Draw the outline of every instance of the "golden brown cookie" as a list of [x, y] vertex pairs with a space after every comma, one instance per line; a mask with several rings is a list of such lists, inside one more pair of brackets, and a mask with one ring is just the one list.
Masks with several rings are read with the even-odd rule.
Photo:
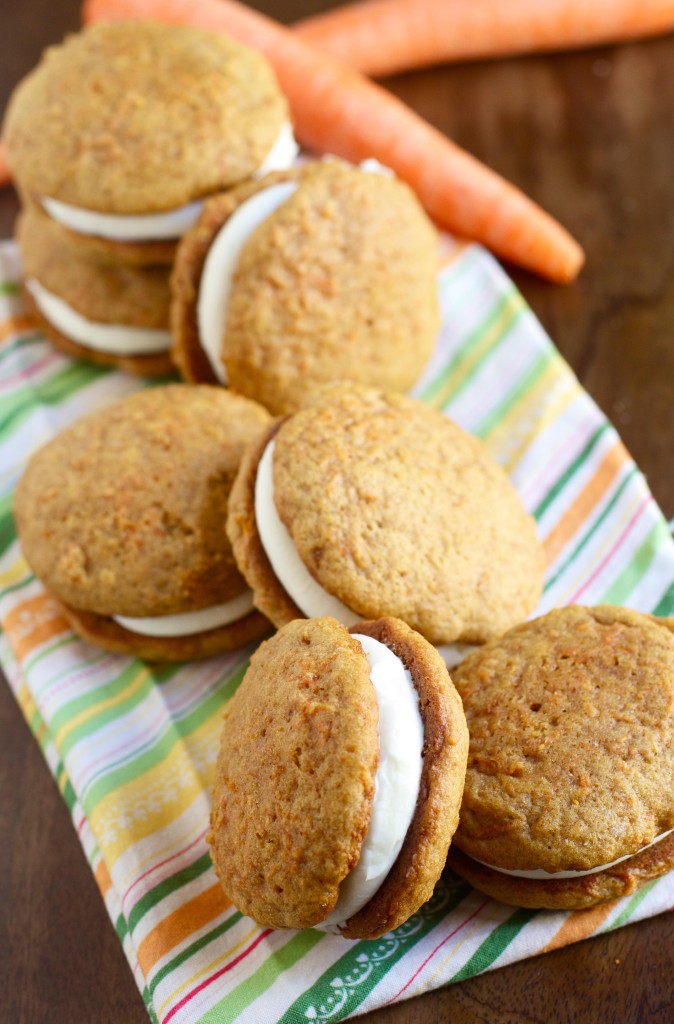
[[277, 424], [246, 453], [231, 494], [228, 531], [239, 567], [253, 589], [257, 606], [278, 626], [297, 616], [321, 614], [323, 595], [307, 595], [293, 567], [279, 562], [279, 544], [265, 546], [255, 509], [255, 491], [263, 452], [273, 437], [273, 500], [259, 502], [266, 522], [275, 510], [292, 541], [293, 557], [299, 556], [300, 569], [346, 607], [330, 612], [343, 620], [396, 615], [436, 644], [485, 642], [529, 615], [541, 593], [544, 559], [534, 524], [503, 471], [491, 461], [483, 445], [437, 411], [415, 400], [370, 389], [342, 386], [318, 391], [314, 404]]
[[[93, 24], [46, 51], [40, 64], [18, 85], [9, 103], [3, 132], [9, 164], [22, 192], [41, 202], [46, 198], [86, 211], [125, 216], [167, 212], [248, 178], [259, 168], [271, 150], [288, 115], [287, 106], [269, 66], [261, 55], [218, 33], [152, 21]], [[147, 259], [157, 259], [151, 235]], [[141, 258], [144, 239], [137, 239], [136, 259]]]
[[[208, 200], [199, 221], [180, 242], [172, 283], [173, 296], [174, 359], [185, 378], [192, 381], [225, 382], [277, 413], [293, 411], [302, 404], [306, 390], [317, 384], [345, 379], [401, 391], [409, 389], [420, 375], [432, 351], [440, 324], [437, 288], [437, 234], [409, 188], [395, 178], [332, 160], [269, 176], [254, 184]], [[232, 285], [224, 308], [224, 337], [216, 336], [210, 358], [206, 354], [205, 318], [200, 303], [206, 290], [217, 296], [227, 287], [227, 275], [217, 272], [212, 279], [203, 271], [218, 245], [235, 245], [226, 235], [254, 204], [269, 197], [285, 184], [281, 203], [251, 230], [236, 260]]]
[[205, 656], [234, 646], [266, 631], [268, 623], [253, 609], [244, 581], [236, 568], [224, 528], [228, 495], [244, 447], [258, 436], [269, 421], [265, 410], [241, 396], [206, 386], [167, 385], [138, 392], [78, 421], [33, 455], [15, 493], [14, 510], [21, 547], [34, 573], [63, 605], [76, 631], [107, 649], [158, 658]]
[[[575, 909], [627, 895], [640, 885], [674, 867], [674, 831], [674, 788], [674, 636], [669, 622], [622, 608], [569, 606], [523, 624], [468, 657], [452, 674], [464, 704], [470, 733], [470, 753], [460, 821], [449, 863], [456, 871], [489, 895], [520, 906]], [[534, 872], [534, 877], [523, 877], [516, 872]]]
[[[22, 210], [17, 222], [16, 235], [20, 249], [25, 278], [23, 291], [26, 307], [56, 347], [68, 355], [142, 375], [168, 374], [173, 368], [169, 353], [169, 273], [166, 267], [135, 267], [95, 262], [64, 246], [59, 226], [32, 204]], [[142, 330], [141, 335], [128, 336], [128, 328]], [[57, 299], [55, 315], [50, 304], [51, 296]]]
[[[375, 777], [381, 759], [391, 765], [377, 723], [387, 714], [380, 704], [391, 681], [388, 677], [376, 694], [363, 644], [333, 618], [293, 621], [258, 648], [242, 683], [227, 709], [216, 770], [209, 840], [214, 864], [224, 890], [240, 910], [266, 926], [302, 928], [321, 925], [344, 904], [344, 895], [371, 840], [382, 782]], [[457, 820], [463, 782], [468, 739], [461, 704], [439, 655], [425, 640], [397, 619], [358, 623], [350, 632], [374, 639], [409, 672], [410, 699], [418, 710], [420, 777], [411, 803], [409, 824], [403, 824], [399, 852], [394, 852], [379, 887], [353, 915], [334, 926], [348, 938], [374, 938], [404, 922], [429, 898], [442, 870]], [[390, 714], [406, 714], [389, 698]]]

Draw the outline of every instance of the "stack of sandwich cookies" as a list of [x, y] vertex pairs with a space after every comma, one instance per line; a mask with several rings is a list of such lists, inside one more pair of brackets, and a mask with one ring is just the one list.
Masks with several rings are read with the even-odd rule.
[[35, 453], [16, 489], [14, 509], [21, 548], [31, 568], [62, 607], [74, 630], [83, 638], [107, 650], [155, 660], [179, 660], [209, 656], [236, 647], [266, 633], [269, 623], [253, 608], [252, 596], [235, 565], [225, 531], [227, 500], [243, 449], [262, 433], [270, 421], [267, 412], [255, 403], [217, 387], [172, 385], [141, 391], [77, 422]]
[[[10, 99], [4, 130], [7, 158], [24, 203], [35, 208], [51, 222], [51, 239], [64, 259], [71, 256], [90, 264], [90, 274], [104, 274], [103, 265], [162, 266], [167, 280], [179, 236], [197, 219], [205, 196], [293, 162], [297, 151], [285, 102], [270, 68], [260, 55], [221, 35], [155, 21], [92, 25], [47, 52], [38, 67], [21, 82]], [[32, 290], [32, 303], [48, 321], [56, 306], [45, 282]], [[68, 335], [61, 315], [55, 330], [83, 348], [81, 340]], [[120, 357], [148, 355], [146, 347], [130, 353], [122, 342]], [[89, 348], [98, 353], [94, 330]], [[165, 339], [163, 354], [166, 361], [169, 344]]]
[[477, 888], [502, 901], [525, 907], [578, 909], [626, 895], [674, 867], [674, 623], [614, 606], [589, 608], [570, 606], [521, 625], [467, 658], [452, 675], [464, 704], [470, 735], [468, 768], [459, 826], [449, 858], [450, 866]]
[[374, 938], [404, 922], [429, 898], [441, 872], [456, 824], [464, 779], [468, 738], [461, 704], [440, 657], [424, 639], [395, 619], [359, 623], [349, 632], [333, 618], [291, 622], [257, 650], [242, 683], [227, 708], [215, 776], [210, 837], [213, 862], [225, 892], [236, 906], [261, 924], [279, 928], [321, 927], [351, 938]]
[[173, 300], [174, 359], [186, 380], [226, 383], [277, 413], [291, 412], [300, 406], [307, 390], [318, 384], [344, 379], [406, 392], [418, 379], [432, 351], [439, 326], [436, 232], [408, 187], [391, 176], [328, 160], [266, 177], [255, 184], [208, 200], [199, 221], [180, 242], [172, 282]]
[[256, 606], [278, 627], [296, 617], [332, 615], [349, 626], [360, 619], [391, 615], [402, 619], [434, 644], [483, 643], [526, 617], [535, 607], [542, 589], [544, 558], [536, 529], [504, 472], [490, 460], [483, 445], [436, 410], [412, 399], [364, 388], [336, 386], [317, 390], [310, 406], [275, 424], [244, 456], [231, 494], [227, 527], [238, 564], [253, 590]]

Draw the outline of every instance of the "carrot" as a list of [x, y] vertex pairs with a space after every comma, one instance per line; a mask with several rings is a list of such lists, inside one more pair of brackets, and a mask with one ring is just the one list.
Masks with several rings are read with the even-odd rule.
[[439, 63], [543, 51], [564, 50], [617, 42], [664, 33], [674, 29], [674, 0], [361, 0], [299, 21], [293, 28], [303, 39], [367, 74], [377, 77]]
[[12, 180], [11, 172], [7, 163], [4, 147], [0, 143], [0, 187], [10, 184]]
[[496, 254], [552, 280], [566, 282], [574, 279], [583, 263], [583, 251], [563, 227], [519, 191], [454, 144], [390, 94], [356, 72], [311, 47], [272, 20], [232, 0], [85, 0], [84, 21], [152, 18], [221, 31], [262, 52], [272, 64], [291, 108], [299, 141], [312, 150], [331, 152], [355, 163], [372, 156], [390, 167], [414, 189], [430, 216], [454, 234], [482, 242]]

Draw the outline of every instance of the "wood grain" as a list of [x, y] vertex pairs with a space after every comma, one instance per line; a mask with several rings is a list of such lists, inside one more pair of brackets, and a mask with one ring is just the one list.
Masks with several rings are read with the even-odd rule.
[[[588, 264], [576, 286], [558, 288], [512, 270], [513, 277], [581, 381], [620, 430], [668, 518], [674, 517], [674, 477], [671, 453], [674, 443], [674, 304], [674, 38], [569, 55], [475, 64], [402, 76], [387, 84], [440, 129], [519, 185], [572, 229], [587, 248]], [[147, 1015], [88, 868], [67, 811], [7, 688], [0, 684], [0, 949], [1, 1019], [18, 1024], [147, 1024]], [[669, 1024], [674, 1018], [674, 918], [669, 914], [369, 1014], [372, 1024], [426, 1024], [447, 1018], [461, 1024]], [[1, 108], [15, 82], [34, 64], [43, 47], [78, 25], [77, 0], [25, 0], [2, 9]], [[287, 0], [283, 4], [255, 3], [287, 21], [332, 5], [308, 0]], [[0, 237], [9, 234], [17, 206], [11, 189], [0, 192]]]

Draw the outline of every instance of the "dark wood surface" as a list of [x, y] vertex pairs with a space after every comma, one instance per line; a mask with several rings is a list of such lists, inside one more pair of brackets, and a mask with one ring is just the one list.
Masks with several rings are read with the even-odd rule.
[[[674, 216], [674, 37], [651, 42], [569, 55], [475, 64], [406, 75], [388, 83], [393, 90], [442, 130], [516, 183], [562, 220], [585, 244], [589, 261], [577, 285], [565, 288], [552, 286], [513, 270], [513, 277], [582, 382], [619, 429], [668, 519], [674, 516]], [[61, 799], [6, 686], [0, 684], [0, 1020], [18, 1024], [147, 1024], [146, 1013]], [[564, 1024], [573, 1022], [670, 1024], [674, 1019], [674, 917], [666, 915], [477, 978], [371, 1014], [372, 1024], [425, 1024], [449, 1018], [458, 1024]], [[78, 24], [78, 4], [72, 0], [6, 0], [1, 9], [0, 110], [15, 82], [34, 64], [42, 48]], [[299, 0], [255, 5], [287, 21], [331, 4]], [[0, 236], [9, 235], [17, 206], [12, 190], [0, 192]]]

